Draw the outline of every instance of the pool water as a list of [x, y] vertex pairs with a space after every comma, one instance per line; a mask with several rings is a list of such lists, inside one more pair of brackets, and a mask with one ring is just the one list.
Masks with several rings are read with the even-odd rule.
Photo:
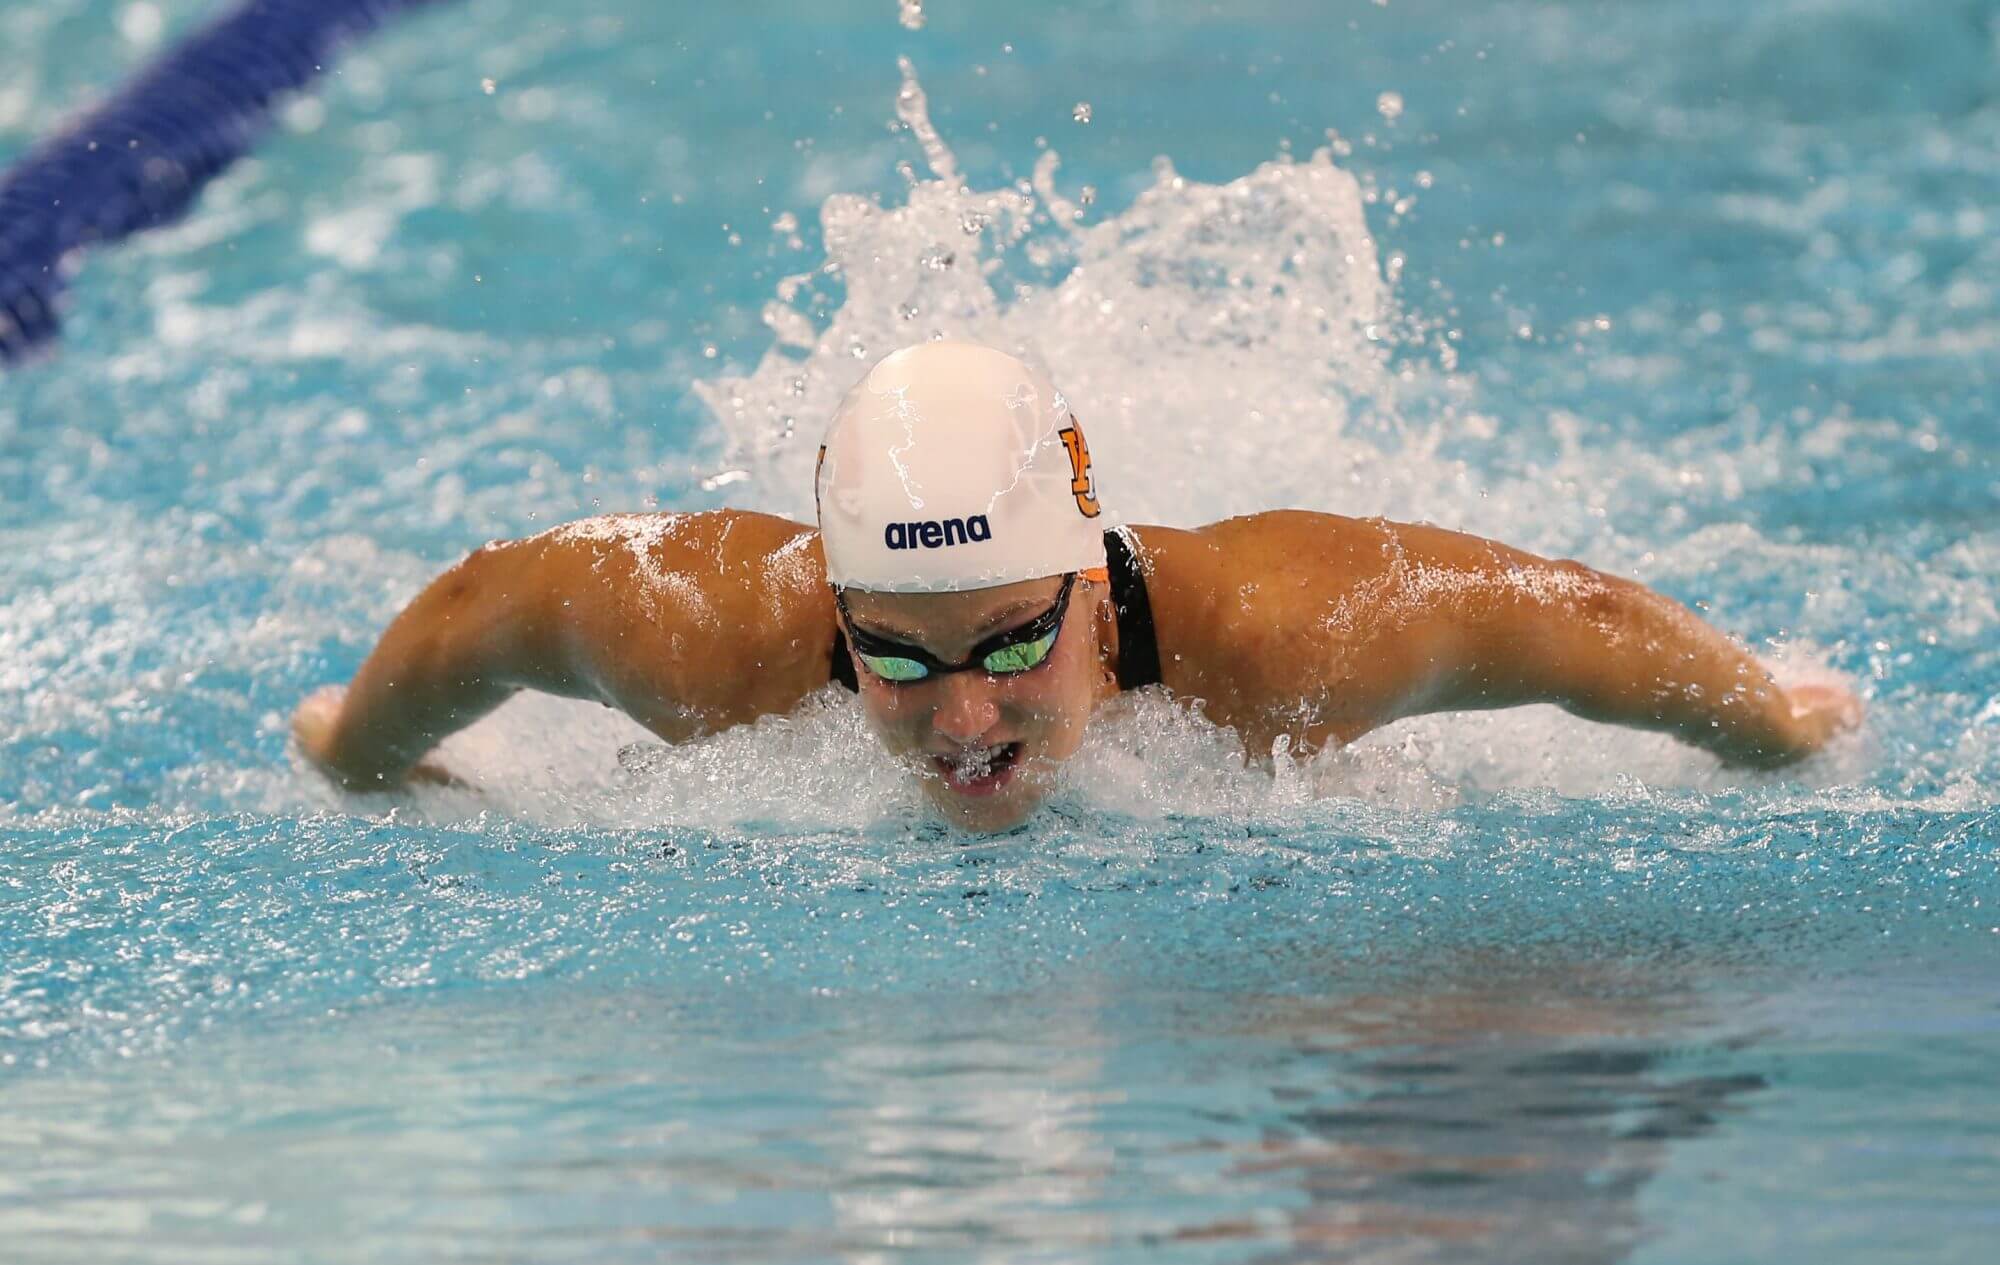
[[[470, 0], [403, 19], [357, 50], [179, 225], [85, 262], [57, 352], [0, 380], [0, 1257], [9, 1261], [474, 1260], [927, 1261], [1983, 1261], [2000, 1238], [2000, 220], [2000, 5], [1991, 0], [1570, 3], [774, 3], [758, 7]], [[974, 841], [937, 825], [840, 697], [674, 750], [596, 707], [525, 698], [446, 745], [470, 788], [354, 798], [313, 778], [287, 749], [286, 716], [311, 688], [348, 677], [401, 602], [471, 547], [600, 512], [737, 505], [808, 516], [810, 458], [825, 411], [874, 356], [939, 332], [1023, 346], [1045, 359], [1086, 417], [1105, 503], [1129, 521], [1187, 524], [1279, 505], [1428, 520], [1638, 577], [1749, 640], [1786, 679], [1842, 678], [1868, 699], [1866, 728], [1793, 771], [1740, 774], [1660, 737], [1594, 728], [1546, 708], [1405, 722], [1317, 759], [1245, 763], [1234, 739], [1151, 694], [1111, 705], [1049, 807], [1016, 833]], [[42, 0], [0, 5], [0, 162], [16, 155], [209, 12], [206, 4]]]

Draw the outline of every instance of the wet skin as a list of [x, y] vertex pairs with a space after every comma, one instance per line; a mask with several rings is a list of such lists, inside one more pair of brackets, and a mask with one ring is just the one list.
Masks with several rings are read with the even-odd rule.
[[[1632, 582], [1435, 527], [1279, 510], [1191, 529], [1135, 528], [1156, 619], [1163, 685], [1171, 695], [1239, 734], [1249, 757], [1264, 757], [1281, 736], [1299, 753], [1340, 743], [1407, 715], [1550, 702], [1592, 720], [1664, 731], [1735, 764], [1772, 768], [1806, 756], [1861, 720], [1860, 702], [1837, 684], [1783, 690], [1748, 651], [1673, 601]], [[674, 743], [789, 709], [828, 684], [838, 618], [815, 531], [762, 513], [720, 512], [600, 518], [481, 549], [425, 588], [391, 625], [348, 687], [322, 690], [301, 703], [292, 724], [303, 753], [331, 778], [357, 790], [446, 775], [424, 759], [438, 741], [524, 688], [605, 702]], [[1092, 708], [1115, 689], [1116, 633], [1102, 584], [1080, 583], [1050, 662], [1013, 680], [970, 671], [902, 687], [862, 677], [862, 705], [882, 742], [916, 768], [946, 818], [973, 830], [997, 830], [1018, 822], [1045, 796], [1052, 770], [1075, 751]], [[983, 592], [934, 595], [849, 594], [856, 621], [957, 663], [982, 638], [1045, 610], [1060, 582], [1053, 578]], [[952, 769], [932, 757], [1017, 742], [1022, 759], [1003, 785], [953, 785]]]
[[[1104, 584], [1079, 580], [1056, 643], [1042, 664], [1019, 674], [997, 675], [978, 670], [938, 674], [914, 683], [889, 683], [862, 666], [856, 669], [861, 701], [870, 726], [889, 752], [917, 770], [928, 798], [950, 822], [972, 831], [995, 831], [1020, 822], [1045, 797], [1058, 767], [1078, 750], [1093, 707], [1118, 689], [1104, 632], [1113, 625]], [[845, 599], [855, 626], [862, 631], [920, 647], [947, 664], [963, 663], [983, 638], [1030, 622], [1056, 600], [1061, 581], [1049, 578], [965, 593], [933, 594], [849, 593]], [[967, 765], [987, 775], [965, 778]], [[997, 751], [1005, 753], [998, 761], [979, 758]]]

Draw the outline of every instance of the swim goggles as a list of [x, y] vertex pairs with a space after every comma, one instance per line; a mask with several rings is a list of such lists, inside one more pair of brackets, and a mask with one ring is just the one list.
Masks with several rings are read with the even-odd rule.
[[879, 637], [856, 628], [841, 592], [836, 590], [836, 601], [851, 645], [857, 657], [877, 677], [896, 684], [911, 683], [939, 675], [976, 670], [999, 676], [1018, 675], [1039, 666], [1047, 660], [1059, 635], [1077, 574], [1067, 574], [1052, 606], [1029, 622], [989, 637], [977, 644], [966, 662], [947, 664], [919, 647]]

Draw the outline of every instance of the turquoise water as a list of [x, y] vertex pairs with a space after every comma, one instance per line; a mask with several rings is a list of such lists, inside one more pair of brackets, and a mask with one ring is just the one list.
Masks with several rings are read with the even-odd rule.
[[[1999, 5], [1799, 0], [1763, 4], [930, 5], [918, 30], [887, 0], [694, 10], [608, 1], [566, 9], [485, 0], [404, 20], [357, 53], [182, 225], [86, 263], [59, 352], [0, 382], [0, 1257], [10, 1261], [863, 1260], [1986, 1261], [2000, 1230], [2000, 652]], [[594, 707], [516, 703], [444, 752], [477, 790], [338, 796], [287, 754], [284, 717], [305, 691], [348, 675], [401, 601], [471, 546], [599, 511], [740, 504], [802, 515], [817, 419], [872, 355], [937, 330], [1030, 345], [1086, 407], [1104, 498], [1134, 521], [1189, 523], [1276, 504], [1427, 519], [1638, 576], [1744, 636], [1791, 678], [1838, 674], [1869, 699], [1865, 732], [1786, 775], [1733, 774], [1658, 737], [1597, 730], [1544, 709], [1405, 723], [1321, 760], [1245, 770], [1230, 739], [1148, 697], [1105, 715], [1052, 807], [1015, 835], [973, 843], [932, 824], [842, 699], [671, 752]], [[207, 6], [55, 1], [0, 6], [0, 161], [116, 81]]]

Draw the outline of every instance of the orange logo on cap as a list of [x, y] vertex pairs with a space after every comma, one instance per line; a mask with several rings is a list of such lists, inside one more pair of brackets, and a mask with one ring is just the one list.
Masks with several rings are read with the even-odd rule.
[[1096, 518], [1101, 510], [1094, 493], [1094, 480], [1090, 472], [1091, 458], [1079, 423], [1072, 413], [1070, 420], [1070, 426], [1060, 431], [1059, 435], [1065, 445], [1072, 468], [1072, 480], [1071, 489], [1080, 511], [1085, 518]]

